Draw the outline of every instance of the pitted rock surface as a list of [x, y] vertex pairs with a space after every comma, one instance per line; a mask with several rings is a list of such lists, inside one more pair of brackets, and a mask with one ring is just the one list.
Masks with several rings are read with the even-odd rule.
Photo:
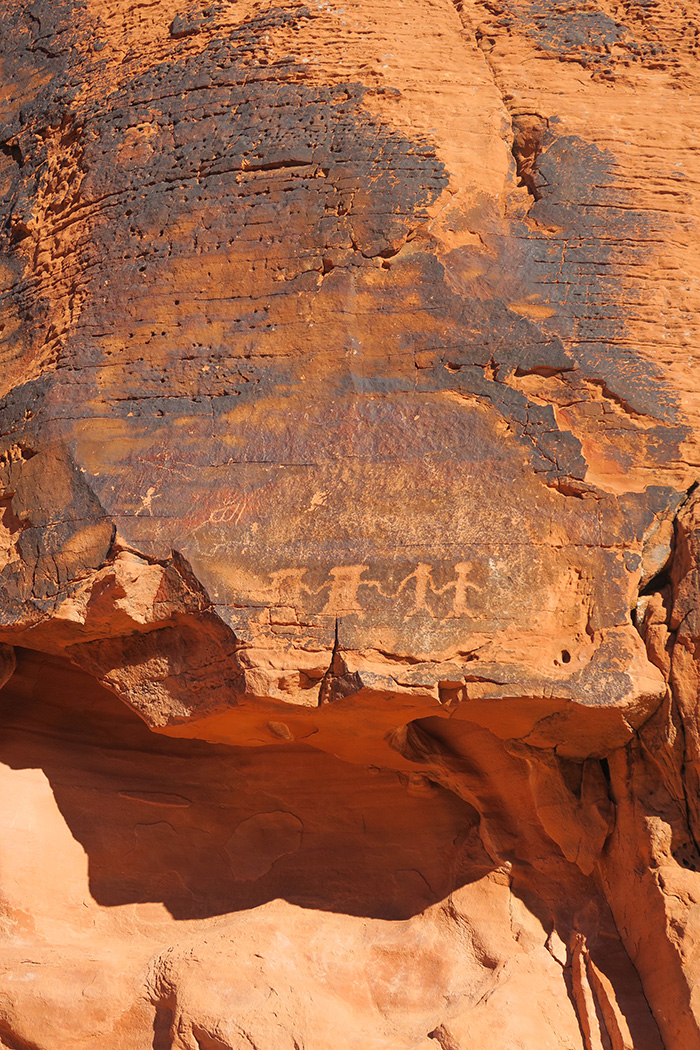
[[251, 1050], [468, 1050], [700, 1049], [697, 942], [700, 866], [697, 480], [700, 476], [698, 48], [700, 9], [690, 3], [405, 0], [389, 9], [373, 0], [219, 0], [211, 4], [157, 0], [0, 3], [0, 354], [0, 606], [2, 766], [0, 1045], [15, 1050]]

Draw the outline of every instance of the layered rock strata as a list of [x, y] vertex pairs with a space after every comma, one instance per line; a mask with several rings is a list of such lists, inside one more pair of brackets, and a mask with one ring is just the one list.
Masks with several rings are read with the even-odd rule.
[[29, 4], [1, 4], [0, 537], [0, 776], [0, 1046], [10, 1050], [308, 1050], [693, 1050], [700, 1047], [700, 858], [699, 585], [698, 118], [700, 11], [687, 3], [403, 0], [392, 8], [372, 2], [42, 0]]

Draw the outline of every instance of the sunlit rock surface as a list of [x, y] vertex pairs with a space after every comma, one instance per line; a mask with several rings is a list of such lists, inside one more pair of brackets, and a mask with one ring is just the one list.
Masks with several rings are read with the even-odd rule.
[[206, 6], [175, 0], [3, 0], [0, 10], [0, 361], [0, 1048], [21, 1050], [700, 1050], [700, 630], [699, 363], [700, 8], [694, 3], [378, 0], [218, 0]]

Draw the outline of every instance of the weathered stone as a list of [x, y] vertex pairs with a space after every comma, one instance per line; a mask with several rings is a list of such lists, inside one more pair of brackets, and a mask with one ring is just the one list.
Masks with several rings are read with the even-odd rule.
[[24, 4], [0, 3], [0, 243], [0, 647], [1, 653], [0, 1046], [15, 1050], [328, 1050], [501, 1050], [689, 1050], [700, 1045], [697, 956], [700, 855], [698, 380], [698, 12], [692, 4], [543, 4], [540, 0], [349, 2], [45, 0]]

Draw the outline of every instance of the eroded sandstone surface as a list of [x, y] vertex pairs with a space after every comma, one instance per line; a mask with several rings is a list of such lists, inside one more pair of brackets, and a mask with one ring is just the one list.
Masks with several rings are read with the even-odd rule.
[[0, 361], [0, 826], [0, 1047], [27, 1050], [700, 1050], [700, 391], [699, 342], [700, 8], [683, 0], [396, 0], [213, 0], [4, 0], [0, 8]]

